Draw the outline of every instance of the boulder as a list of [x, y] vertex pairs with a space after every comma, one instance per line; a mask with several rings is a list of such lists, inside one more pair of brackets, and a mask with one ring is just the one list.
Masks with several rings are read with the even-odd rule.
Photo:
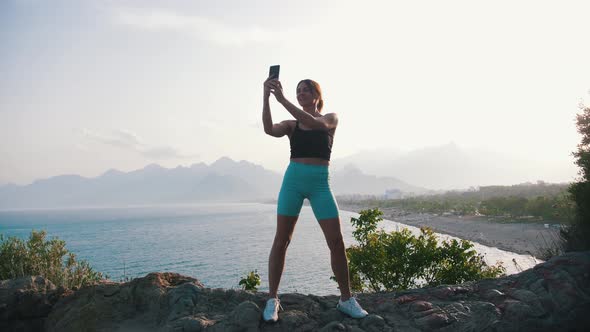
[[296, 294], [280, 294], [281, 304], [285, 310], [280, 312], [278, 323], [262, 322], [261, 312], [268, 297], [268, 293], [206, 287], [196, 279], [174, 273], [152, 273], [125, 283], [104, 281], [96, 285], [81, 288], [75, 292], [57, 288], [50, 282], [39, 276], [0, 281], [0, 331], [329, 331], [551, 331], [555, 330], [586, 331], [590, 323], [590, 252], [578, 252], [556, 257], [521, 273], [497, 279], [489, 279], [457, 285], [444, 285], [392, 293], [358, 294], [359, 302], [371, 315], [357, 321], [336, 310], [337, 295], [323, 296]]

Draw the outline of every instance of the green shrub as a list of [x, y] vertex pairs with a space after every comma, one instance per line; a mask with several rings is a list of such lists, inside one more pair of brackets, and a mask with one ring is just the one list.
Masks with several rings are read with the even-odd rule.
[[443, 241], [439, 244], [437, 237], [431, 229], [421, 228], [421, 234], [417, 237], [411, 234], [410, 230], [404, 229], [388, 233], [382, 230], [377, 230], [377, 225], [382, 219], [383, 213], [378, 209], [361, 210], [359, 218], [350, 218], [354, 228], [353, 237], [358, 241], [358, 245], [354, 245], [346, 249], [349, 263], [351, 289], [358, 292], [367, 291], [392, 291], [418, 287], [461, 283], [466, 281], [497, 277], [505, 274], [505, 269], [501, 263], [492, 266], [488, 266], [481, 255], [474, 251], [472, 242], [464, 240]]
[[[32, 231], [29, 238], [26, 242], [16, 237], [10, 237], [6, 238], [0, 233], [0, 279], [10, 279], [32, 275], [39, 275], [46, 278], [56, 285], [68, 288], [78, 288], [82, 286], [88, 285], [103, 279], [103, 275], [93, 270], [85, 260], [77, 261], [75, 254], [69, 252], [65, 247], [65, 241], [60, 240], [56, 237], [46, 241], [46, 231]], [[66, 261], [62, 260], [67, 256]]]
[[245, 290], [257, 291], [258, 287], [261, 283], [261, 279], [259, 275], [256, 270], [250, 272], [244, 277], [239, 281], [239, 285]]

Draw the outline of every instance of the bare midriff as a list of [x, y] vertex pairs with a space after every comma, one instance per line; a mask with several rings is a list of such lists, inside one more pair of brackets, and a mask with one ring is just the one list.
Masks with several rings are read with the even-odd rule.
[[322, 159], [318, 158], [292, 158], [289, 160], [296, 162], [305, 164], [316, 165], [324, 165], [328, 166], [329, 164], [329, 160]]

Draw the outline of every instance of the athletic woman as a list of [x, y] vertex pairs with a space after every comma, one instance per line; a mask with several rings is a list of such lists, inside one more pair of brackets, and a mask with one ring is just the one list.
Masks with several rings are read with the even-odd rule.
[[[364, 317], [368, 314], [351, 295], [349, 283], [349, 272], [344, 242], [342, 237], [338, 207], [329, 185], [329, 163], [334, 136], [338, 122], [337, 113], [329, 113], [322, 115], [323, 101], [320, 87], [317, 82], [308, 79], [300, 81], [296, 88], [297, 100], [302, 109], [294, 105], [285, 98], [280, 81], [270, 77], [264, 83], [263, 108], [263, 121], [265, 133], [274, 137], [289, 136], [291, 151], [290, 162], [285, 172], [278, 198], [277, 209], [277, 228], [269, 259], [269, 295], [263, 315], [264, 321], [277, 322], [280, 303], [277, 293], [284, 266], [286, 251], [291, 239], [304, 199], [308, 198], [314, 214], [325, 236], [331, 255], [331, 266], [342, 294], [336, 308], [355, 319]], [[295, 119], [273, 124], [269, 103], [270, 94], [274, 95], [276, 99]]]

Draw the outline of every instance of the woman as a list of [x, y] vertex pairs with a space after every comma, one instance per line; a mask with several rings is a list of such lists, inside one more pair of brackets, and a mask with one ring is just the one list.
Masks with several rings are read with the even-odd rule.
[[[349, 273], [346, 254], [341, 231], [338, 207], [329, 185], [329, 164], [331, 149], [338, 120], [337, 113], [321, 114], [323, 102], [320, 86], [316, 82], [308, 79], [298, 83], [296, 91], [298, 103], [303, 109], [299, 108], [287, 100], [283, 94], [281, 83], [277, 80], [270, 77], [264, 82], [263, 121], [265, 133], [274, 137], [289, 136], [291, 149], [291, 159], [284, 176], [277, 204], [277, 228], [269, 259], [269, 295], [263, 315], [265, 321], [277, 322], [280, 303], [277, 295], [280, 279], [283, 271], [286, 252], [303, 203], [303, 199], [307, 198], [325, 236], [331, 255], [331, 265], [340, 289], [341, 295], [336, 308], [354, 318], [366, 317], [367, 313], [351, 295], [349, 284]], [[286, 120], [273, 125], [269, 103], [270, 93], [294, 116], [295, 120]]]

